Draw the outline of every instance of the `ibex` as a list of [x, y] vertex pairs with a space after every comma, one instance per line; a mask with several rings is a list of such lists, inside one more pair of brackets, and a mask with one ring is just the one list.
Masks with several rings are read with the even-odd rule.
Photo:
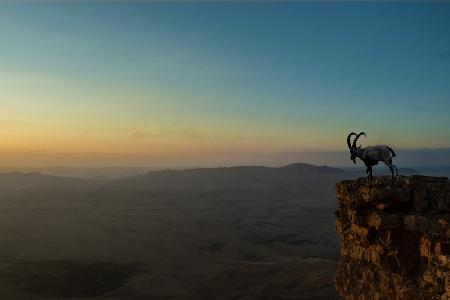
[[[348, 135], [347, 139], [347, 143], [351, 154], [350, 158], [356, 165], [356, 157], [360, 158], [363, 161], [367, 168], [366, 171], [368, 178], [369, 184], [372, 179], [372, 167], [376, 165], [381, 161], [385, 163], [389, 168], [391, 172], [391, 180], [395, 179], [394, 178], [394, 171], [396, 176], [398, 179], [398, 174], [396, 166], [392, 162], [392, 157], [396, 156], [395, 152], [389, 146], [383, 145], [369, 146], [361, 149], [361, 146], [357, 146], [356, 143], [360, 136], [362, 135], [367, 136], [364, 132], [357, 134], [353, 132]], [[351, 145], [351, 136], [356, 135]]]

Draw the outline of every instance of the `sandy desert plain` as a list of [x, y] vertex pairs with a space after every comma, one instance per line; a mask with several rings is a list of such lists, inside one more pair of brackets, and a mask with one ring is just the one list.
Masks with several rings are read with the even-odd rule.
[[334, 214], [336, 204], [334, 186], [341, 179], [354, 178], [356, 174], [329, 167], [320, 167], [304, 164], [292, 164], [281, 168], [247, 167], [152, 171], [143, 175], [112, 179], [101, 178], [87, 179], [54, 176], [37, 173], [4, 173], [0, 175], [0, 299], [84, 299], [94, 297], [102, 299], [337, 299], [332, 279], [339, 252], [339, 241], [335, 233]]

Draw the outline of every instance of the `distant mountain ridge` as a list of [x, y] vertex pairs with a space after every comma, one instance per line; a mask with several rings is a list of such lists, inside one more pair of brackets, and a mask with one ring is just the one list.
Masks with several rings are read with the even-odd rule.
[[242, 166], [224, 167], [202, 168], [198, 168], [179, 170], [168, 169], [153, 171], [151, 171], [144, 175], [137, 175], [140, 176], [146, 176], [154, 174], [166, 174], [173, 173], [171, 174], [192, 173], [190, 174], [205, 172], [231, 174], [238, 172], [249, 173], [257, 171], [266, 172], [288, 172], [311, 173], [343, 173], [344, 171], [338, 168], [326, 166], [318, 166], [310, 164], [304, 163], [292, 163], [285, 166], [279, 167], [253, 166]]
[[265, 176], [288, 177], [297, 174], [341, 174], [345, 172], [342, 169], [325, 166], [319, 166], [303, 163], [294, 163], [281, 167], [251, 166], [218, 167], [212, 168], [199, 168], [179, 170], [165, 169], [166, 170], [151, 171], [144, 175], [140, 175], [128, 177], [128, 179], [139, 178], [153, 178], [161, 176], [171, 178], [179, 176], [197, 177], [210, 176], [216, 178], [229, 179], [233, 177], [252, 178], [264, 177]]
[[330, 167], [325, 165], [319, 166], [314, 165], [305, 163], [292, 163], [280, 168], [294, 169], [299, 171], [303, 171], [309, 173], [343, 173], [345, 172], [341, 169], [334, 167]]
[[0, 173], [0, 187], [15, 188], [22, 188], [38, 186], [49, 186], [53, 187], [70, 186], [75, 186], [84, 185], [90, 181], [86, 179], [66, 177], [64, 177], [43, 174], [38, 172], [27, 173], [23, 172], [10, 172], [8, 173]]
[[133, 176], [114, 181], [118, 184], [132, 185], [170, 187], [191, 186], [216, 187], [221, 186], [250, 187], [273, 186], [291, 184], [300, 184], [300, 182], [305, 182], [309, 179], [318, 176], [322, 177], [326, 176], [339, 177], [345, 172], [340, 169], [326, 166], [319, 166], [303, 163], [294, 163], [281, 167], [247, 166], [207, 168], [202, 168], [179, 170], [171, 170], [169, 169], [149, 172], [144, 175]]
[[209, 168], [199, 168], [179, 170], [168, 169], [162, 170], [154, 170], [142, 175], [137, 175], [113, 179], [103, 177], [99, 177], [88, 179], [48, 175], [36, 172], [30, 173], [18, 172], [0, 173], [0, 187], [24, 188], [36, 186], [57, 187], [77, 186], [81, 187], [98, 186], [107, 186], [111, 185], [119, 187], [122, 186], [126, 187], [131, 185], [135, 187], [160, 187], [164, 188], [177, 187], [218, 187], [222, 186], [231, 187], [235, 186], [246, 187], [255, 187], [279, 185], [306, 183], [310, 178], [314, 178], [328, 176], [339, 177], [346, 172], [338, 168], [323, 166], [319, 166], [303, 163], [293, 163], [282, 167], [248, 166], [223, 167]]

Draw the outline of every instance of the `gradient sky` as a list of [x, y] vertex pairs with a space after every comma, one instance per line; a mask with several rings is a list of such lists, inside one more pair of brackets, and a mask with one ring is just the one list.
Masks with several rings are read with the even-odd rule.
[[363, 130], [369, 135], [364, 144], [386, 143], [397, 149], [430, 148], [450, 148], [450, 3], [254, 3], [86, 3], [74, 2], [61, 4], [0, 3], [0, 165], [210, 165], [252, 163], [251, 157], [306, 151], [333, 151], [346, 149], [345, 139], [348, 132]]

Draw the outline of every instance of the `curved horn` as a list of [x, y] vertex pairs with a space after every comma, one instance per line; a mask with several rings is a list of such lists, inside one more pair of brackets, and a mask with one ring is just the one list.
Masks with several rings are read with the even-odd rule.
[[367, 135], [363, 132], [362, 132], [358, 134], [353, 141], [352, 147], [356, 148], [356, 143], [360, 136], [363, 135], [364, 135], [365, 138], [366, 136]]
[[357, 134], [353, 132], [352, 132], [348, 135], [347, 140], [348, 148], [351, 149], [352, 145], [351, 147], [351, 142], [350, 140], [352, 135], [358, 136], [357, 135]]

